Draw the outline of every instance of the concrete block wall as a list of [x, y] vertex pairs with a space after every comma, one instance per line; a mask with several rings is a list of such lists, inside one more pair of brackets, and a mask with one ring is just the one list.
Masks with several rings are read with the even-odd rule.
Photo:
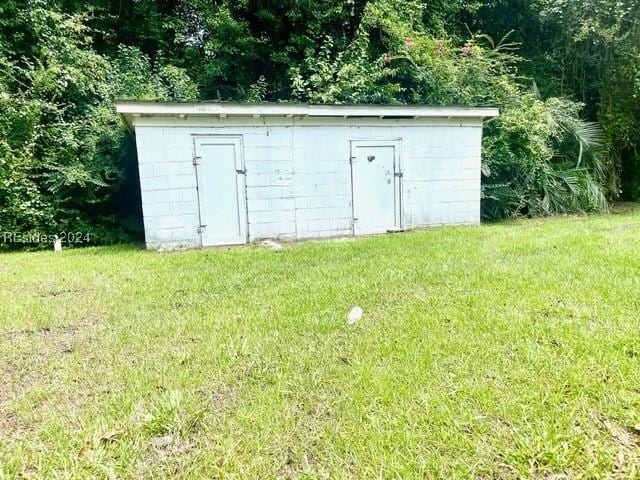
[[197, 229], [199, 221], [195, 171], [192, 161], [194, 135], [236, 135], [242, 137], [244, 162], [246, 170], [246, 189], [250, 241], [266, 238], [296, 239], [346, 235], [352, 234], [351, 174], [349, 161], [351, 140], [400, 140], [399, 157], [404, 175], [402, 182], [402, 223], [407, 228], [441, 224], [475, 224], [480, 222], [480, 163], [482, 128], [480, 124], [467, 126], [409, 125], [278, 125], [226, 126], [222, 120], [212, 119], [212, 126], [135, 125], [146, 240], [148, 247], [193, 247], [201, 245]]
[[192, 148], [191, 137], [172, 128], [152, 127], [136, 127], [136, 138], [146, 244], [150, 248], [160, 248], [193, 247], [201, 245], [198, 231], [199, 217], [195, 172], [192, 160]]
[[349, 159], [349, 142], [345, 141], [347, 129], [338, 127], [301, 127], [296, 130], [294, 139], [295, 195], [297, 238], [306, 238], [348, 235], [352, 232], [351, 186]]
[[264, 238], [296, 239], [294, 174], [293, 151], [293, 127], [258, 127], [236, 130], [237, 134], [242, 135], [246, 170], [247, 206], [250, 241]]
[[403, 224], [408, 227], [444, 224], [476, 224], [480, 222], [481, 154], [482, 126], [458, 126], [456, 127], [431, 127], [421, 128], [417, 134], [403, 135]]

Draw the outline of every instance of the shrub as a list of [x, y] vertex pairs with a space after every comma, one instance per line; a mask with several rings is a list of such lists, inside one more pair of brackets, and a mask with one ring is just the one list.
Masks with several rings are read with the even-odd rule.
[[93, 242], [110, 243], [133, 238], [140, 229], [139, 200], [124, 206], [118, 196], [133, 196], [123, 190], [132, 186], [125, 175], [135, 160], [131, 143], [113, 105], [116, 98], [187, 99], [196, 97], [196, 89], [183, 71], [174, 67], [152, 67], [148, 58], [135, 48], [121, 48], [116, 58], [110, 59], [95, 52], [91, 47], [85, 16], [63, 14], [36, 4], [34, 8], [22, 11], [18, 20], [33, 38], [31, 57], [9, 58], [8, 53], [0, 51], [0, 68], [2, 72], [0, 84], [0, 231], [52, 235], [64, 231], [89, 233]]

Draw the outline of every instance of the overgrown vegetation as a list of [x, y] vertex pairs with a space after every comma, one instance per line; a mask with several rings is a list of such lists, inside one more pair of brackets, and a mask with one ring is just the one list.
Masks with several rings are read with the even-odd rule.
[[567, 211], [603, 211], [611, 199], [640, 197], [640, 65], [639, 8], [635, 0], [541, 1], [490, 0], [460, 1], [321, 0], [280, 2], [177, 0], [167, 1], [135, 0], [7, 0], [0, 5], [0, 225], [3, 231], [54, 233], [61, 230], [92, 232], [96, 241], [108, 243], [131, 237], [140, 227], [134, 148], [112, 109], [114, 98], [181, 100], [208, 99], [247, 101], [307, 101], [323, 103], [403, 103], [491, 105], [500, 106], [503, 116], [487, 124], [483, 168], [483, 213], [486, 219]]
[[[438, 228], [398, 235], [287, 245], [281, 253], [258, 246], [162, 254], [128, 247], [106, 247], [0, 255], [0, 478], [186, 478], [426, 478], [469, 479], [636, 478], [640, 467], [639, 354], [640, 210], [625, 213], [511, 221], [471, 228]], [[365, 313], [355, 325], [346, 324], [346, 315], [357, 304]]]
[[88, 14], [64, 14], [45, 2], [29, 2], [29, 8], [15, 10], [7, 23], [19, 33], [11, 32], [15, 43], [20, 43], [19, 57], [4, 42], [0, 42], [0, 213], [1, 231], [30, 233], [85, 232], [102, 244], [128, 240], [137, 230], [139, 201], [136, 197], [136, 169], [131, 142], [113, 108], [114, 99], [124, 97], [183, 100], [197, 98], [197, 90], [184, 71], [170, 65], [151, 66], [149, 59], [135, 47], [119, 46], [112, 56], [100, 55], [93, 50]]

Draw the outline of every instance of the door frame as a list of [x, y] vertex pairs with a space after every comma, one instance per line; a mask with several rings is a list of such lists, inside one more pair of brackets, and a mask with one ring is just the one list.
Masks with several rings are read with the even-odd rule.
[[[193, 165], [196, 183], [196, 192], [198, 211], [198, 223], [197, 230], [201, 247], [203, 247], [203, 230], [208, 227], [203, 224], [203, 206], [201, 202], [199, 189], [201, 176], [199, 167], [201, 163], [202, 153], [199, 148], [203, 143], [217, 145], [232, 145], [237, 146], [235, 162], [236, 170], [236, 183], [239, 175], [243, 178], [236, 185], [239, 196], [242, 200], [243, 205], [238, 208], [240, 226], [244, 225], [245, 232], [244, 239], [244, 244], [248, 244], [250, 239], [249, 224], [246, 172], [246, 166], [244, 154], [243, 134], [191, 134], [192, 140], [192, 151]], [[204, 209], [206, 213], [206, 205]]]
[[366, 139], [360, 139], [356, 138], [349, 140], [349, 144], [350, 156], [349, 160], [350, 166], [351, 188], [352, 234], [356, 235], [355, 199], [354, 192], [354, 176], [353, 161], [356, 157], [354, 154], [354, 148], [371, 146], [372, 147], [393, 147], [394, 155], [394, 228], [403, 229], [402, 220], [402, 191], [403, 175], [401, 159], [401, 154], [402, 138], [383, 139], [378, 138]]

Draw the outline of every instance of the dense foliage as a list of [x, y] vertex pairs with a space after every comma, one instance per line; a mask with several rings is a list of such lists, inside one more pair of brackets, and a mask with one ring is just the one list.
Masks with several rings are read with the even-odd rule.
[[131, 197], [134, 188], [125, 189], [127, 177], [135, 182], [135, 168], [131, 168], [131, 142], [113, 108], [114, 99], [123, 96], [146, 98], [195, 98], [197, 91], [183, 71], [171, 66], [151, 67], [149, 60], [137, 48], [121, 46], [112, 58], [98, 54], [92, 48], [87, 15], [67, 14], [46, 8], [44, 2], [33, 2], [28, 9], [17, 11], [12, 24], [29, 43], [21, 42], [22, 56], [16, 57], [7, 47], [0, 51], [0, 190], [0, 223], [3, 232], [22, 232], [27, 233], [84, 232], [106, 243], [125, 239], [139, 228], [129, 218], [139, 206], [139, 200]]
[[213, 99], [247, 101], [306, 101], [322, 103], [403, 103], [497, 105], [502, 117], [487, 123], [483, 167], [483, 213], [486, 218], [606, 209], [607, 199], [640, 198], [640, 64], [639, 4], [632, 0], [494, 0], [454, 1], [328, 0], [290, 1], [120, 0], [6, 0], [0, 6], [0, 231], [55, 233], [62, 230], [93, 232], [95, 241], [112, 242], [132, 237], [140, 227], [134, 147], [112, 107], [115, 98], [172, 99]]

